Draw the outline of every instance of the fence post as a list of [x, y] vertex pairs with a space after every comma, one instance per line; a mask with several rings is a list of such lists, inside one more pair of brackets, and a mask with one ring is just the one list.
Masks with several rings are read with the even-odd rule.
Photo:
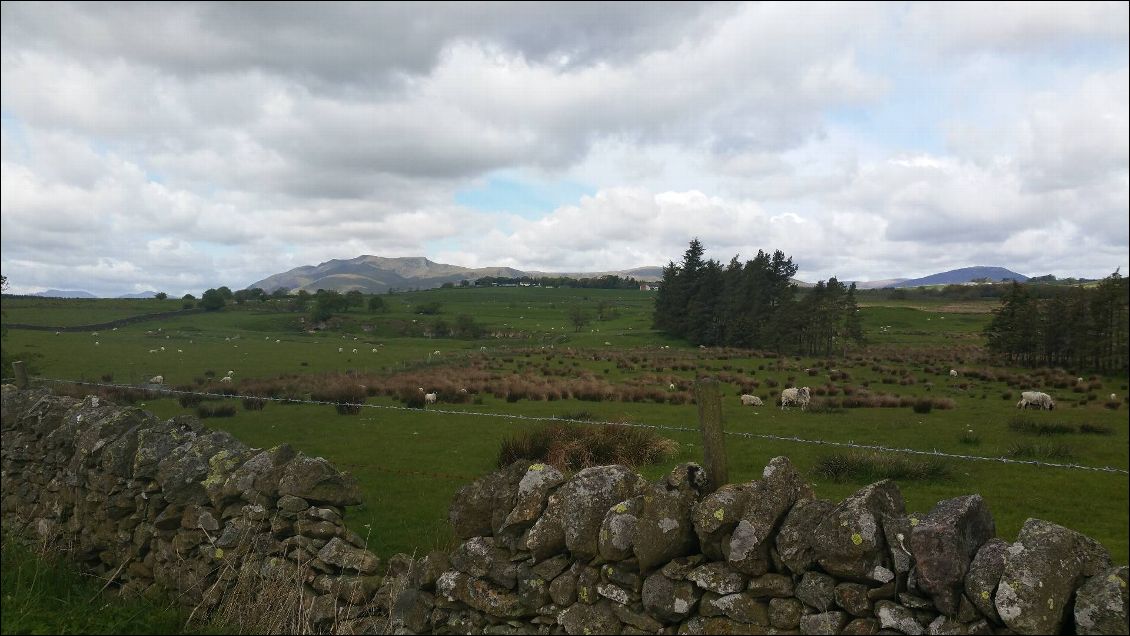
[[22, 389], [28, 388], [28, 379], [24, 361], [14, 361], [12, 366], [14, 371], [15, 381], [17, 388]]
[[728, 475], [725, 450], [721, 406], [720, 388], [717, 380], [704, 378], [696, 380], [695, 393], [698, 410], [699, 424], [703, 439], [704, 461], [709, 481], [707, 489], [712, 492], [728, 482]]

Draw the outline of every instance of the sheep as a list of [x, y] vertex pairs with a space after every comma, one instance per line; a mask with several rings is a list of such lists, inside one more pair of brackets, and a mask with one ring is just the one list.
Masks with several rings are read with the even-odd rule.
[[163, 384], [164, 379], [162, 375], [158, 375], [149, 379], [148, 384]]
[[789, 388], [782, 390], [780, 399], [782, 410], [788, 406], [799, 405], [802, 409], [806, 409], [810, 401], [810, 389], [807, 387]]
[[463, 394], [464, 395], [468, 394], [468, 390], [465, 388], [460, 388], [458, 391], [459, 394]]
[[376, 348], [372, 348], [371, 351], [373, 353], [378, 353], [378, 349]]
[[343, 353], [344, 351], [345, 350], [341, 347], [338, 347], [338, 353]]
[[352, 348], [352, 353], [354, 354], [358, 353], [358, 349], [354, 348], [353, 350]]
[[232, 381], [232, 377], [230, 376], [225, 376], [221, 378], [221, 382], [226, 383], [231, 383]]
[[958, 371], [955, 369], [951, 369], [948, 374], [952, 377], [958, 377]]
[[96, 346], [100, 345], [100, 342], [99, 341], [95, 341], [94, 344]]
[[487, 347], [485, 346], [481, 346], [480, 348], [480, 352], [485, 352], [487, 351]]
[[229, 370], [228, 372], [227, 370], [226, 376], [233, 376], [234, 374], [234, 370]]
[[744, 394], [739, 397], [743, 406], [763, 406], [763, 401], [757, 396], [748, 394]]
[[1111, 393], [1110, 396], [1110, 401], [1115, 402], [1113, 401], [1118, 401], [1118, 397], [1117, 394], [1113, 393]]
[[428, 404], [436, 404], [438, 396], [437, 393], [426, 393], [424, 396], [425, 405]]
[[183, 350], [179, 349], [177, 349], [177, 353], [180, 354], [184, 353], [183, 352]]
[[1075, 381], [1079, 384], [1085, 383], [1083, 382], [1085, 381], [1083, 377], [1078, 377]]
[[151, 354], [155, 354], [159, 352], [155, 349], [150, 349], [149, 352]]
[[1025, 409], [1030, 407], [1041, 409], [1052, 410], [1056, 407], [1054, 401], [1048, 394], [1042, 392], [1028, 391], [1022, 392], [1022, 399], [1016, 405], [1017, 408]]
[[674, 383], [670, 383], [668, 389], [672, 391], [676, 390], [676, 386]]

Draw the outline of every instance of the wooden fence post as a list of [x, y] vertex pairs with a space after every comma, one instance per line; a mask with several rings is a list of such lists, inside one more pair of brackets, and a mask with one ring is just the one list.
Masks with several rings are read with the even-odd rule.
[[713, 379], [697, 379], [695, 385], [695, 394], [698, 410], [699, 424], [703, 439], [704, 461], [709, 482], [707, 491], [712, 492], [728, 482], [728, 473], [727, 469], [722, 419], [720, 389], [718, 381]]
[[12, 366], [14, 371], [15, 381], [17, 388], [22, 389], [28, 388], [28, 379], [24, 361], [14, 361]]

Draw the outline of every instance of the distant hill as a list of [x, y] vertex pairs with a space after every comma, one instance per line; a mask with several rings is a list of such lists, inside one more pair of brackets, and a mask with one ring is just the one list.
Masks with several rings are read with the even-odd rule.
[[54, 298], [84, 298], [89, 299], [98, 298], [95, 295], [85, 291], [77, 290], [64, 290], [50, 289], [45, 291], [32, 294], [34, 296]]
[[330, 289], [344, 292], [356, 290], [368, 293], [381, 293], [391, 289], [436, 288], [447, 282], [457, 283], [463, 280], [473, 281], [485, 277], [504, 277], [517, 278], [525, 276], [538, 277], [563, 276], [576, 278], [595, 277], [607, 274], [630, 276], [642, 281], [660, 280], [662, 273], [662, 267], [644, 267], [615, 272], [573, 273], [527, 272], [507, 267], [470, 268], [433, 262], [423, 257], [405, 257], [393, 258], [365, 255], [353, 259], [343, 260], [334, 259], [315, 266], [302, 266], [252, 283], [249, 287], [260, 287], [269, 293], [280, 288], [292, 291], [302, 289], [311, 292], [321, 289]]
[[906, 280], [890, 286], [901, 288], [934, 285], [961, 284], [970, 283], [976, 280], [986, 279], [993, 282], [1012, 280], [1023, 282], [1027, 281], [1028, 277], [1001, 267], [974, 266], [952, 270], [920, 278]]
[[154, 298], [158, 292], [149, 290], [151, 291], [146, 291], [129, 294], [121, 295], [116, 298], [123, 299], [145, 299]]

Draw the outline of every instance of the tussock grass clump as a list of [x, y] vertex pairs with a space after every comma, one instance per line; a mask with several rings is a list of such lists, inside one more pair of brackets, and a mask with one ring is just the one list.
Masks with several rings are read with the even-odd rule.
[[1019, 433], [1028, 435], [1047, 436], [1069, 434], [1076, 433], [1076, 427], [1067, 424], [1050, 422], [1046, 423], [1042, 422], [1038, 422], [1026, 417], [1017, 416], [1012, 418], [1008, 425], [1010, 430]]
[[1107, 426], [1084, 423], [1080, 425], [1079, 432], [1083, 434], [1091, 434], [1109, 436], [1114, 434], [1112, 429]]
[[981, 441], [980, 437], [974, 434], [966, 432], [962, 434], [959, 438], [959, 442], [965, 445], [974, 446], [980, 445]]
[[1007, 455], [1014, 458], [1054, 460], [1064, 461], [1074, 459], [1074, 451], [1070, 446], [1063, 444], [1042, 444], [1016, 443], [1009, 447]]
[[922, 414], [927, 414], [931, 412], [934, 406], [931, 400], [927, 399], [917, 399], [913, 405], [912, 408], [915, 413]]
[[268, 400], [260, 397], [247, 397], [242, 399], [242, 405], [245, 410], [254, 411], [260, 411], [264, 409]]
[[618, 425], [591, 426], [560, 423], [550, 423], [540, 428], [521, 432], [504, 439], [500, 447], [497, 465], [501, 468], [520, 458], [542, 461], [563, 470], [571, 471], [597, 465], [621, 464], [633, 467], [660, 462], [677, 452], [677, 443], [650, 430]]
[[949, 465], [939, 458], [897, 454], [883, 454], [854, 451], [827, 455], [819, 460], [814, 469], [815, 474], [820, 478], [839, 483], [853, 481], [869, 483], [883, 479], [890, 479], [906, 481], [946, 481], [952, 479], [952, 471]]
[[336, 412], [342, 415], [357, 414], [362, 410], [360, 405], [364, 403], [368, 394], [366, 388], [357, 384], [340, 383], [329, 384], [311, 393], [311, 399], [319, 401], [334, 402]]
[[229, 404], [211, 405], [201, 404], [196, 408], [196, 412], [199, 418], [204, 419], [212, 417], [231, 417], [236, 415], [236, 406]]

